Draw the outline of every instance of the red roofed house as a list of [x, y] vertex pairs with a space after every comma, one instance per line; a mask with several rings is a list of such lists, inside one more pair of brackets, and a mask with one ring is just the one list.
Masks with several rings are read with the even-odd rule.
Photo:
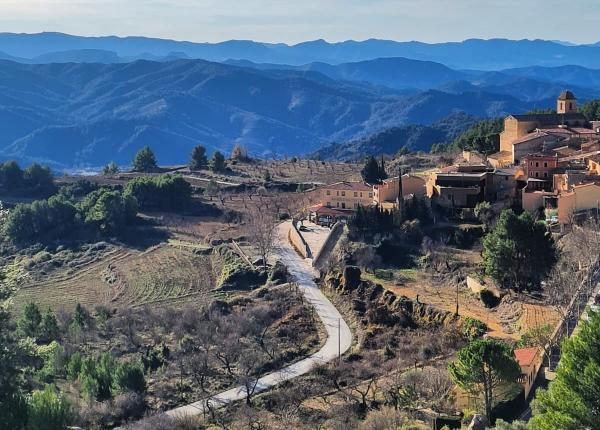
[[525, 399], [527, 399], [533, 386], [539, 371], [542, 365], [543, 359], [542, 349], [538, 347], [532, 347], [528, 348], [514, 349], [515, 357], [521, 368], [521, 377], [519, 381], [524, 386], [524, 391]]

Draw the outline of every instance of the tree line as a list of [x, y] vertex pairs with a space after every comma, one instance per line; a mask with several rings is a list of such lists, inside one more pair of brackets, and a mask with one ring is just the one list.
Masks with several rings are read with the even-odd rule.
[[[224, 173], [227, 169], [227, 162], [224, 154], [220, 151], [215, 151], [209, 161], [206, 148], [201, 145], [197, 145], [192, 150], [188, 165], [191, 170], [205, 170], [209, 169], [215, 173]], [[157, 172], [159, 169], [156, 157], [150, 146], [146, 145], [136, 153], [132, 161], [132, 170], [135, 172]], [[246, 162], [250, 160], [247, 151], [242, 145], [236, 144], [232, 151], [230, 160], [234, 163], [239, 162]], [[107, 175], [115, 174], [119, 172], [119, 167], [115, 162], [111, 162], [103, 167], [102, 174]]]
[[47, 167], [34, 163], [23, 170], [16, 161], [10, 160], [0, 164], [0, 187], [5, 192], [9, 194], [19, 193], [20, 194], [35, 197], [48, 196], [54, 193], [56, 190], [51, 170]]

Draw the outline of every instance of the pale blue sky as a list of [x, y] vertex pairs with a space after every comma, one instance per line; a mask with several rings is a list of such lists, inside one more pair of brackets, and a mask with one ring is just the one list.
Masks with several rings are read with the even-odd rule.
[[137, 0], [0, 0], [0, 31], [23, 32], [57, 31], [83, 35], [139, 35], [195, 41], [219, 41], [233, 39], [250, 39], [268, 42], [296, 42], [321, 38], [333, 41], [352, 39], [360, 40], [372, 37], [399, 40], [419, 40], [429, 42], [462, 40], [470, 37], [489, 38], [496, 37], [558, 39], [582, 43], [599, 42], [600, 4], [597, 0], [332, 0]]

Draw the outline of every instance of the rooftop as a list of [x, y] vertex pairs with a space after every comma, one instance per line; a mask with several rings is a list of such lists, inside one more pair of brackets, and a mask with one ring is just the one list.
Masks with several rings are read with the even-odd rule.
[[514, 118], [520, 121], [527, 122], [536, 122], [542, 125], [558, 125], [562, 124], [566, 121], [574, 121], [572, 120], [586, 121], [585, 116], [580, 113], [576, 113], [556, 114], [524, 114], [510, 115], [510, 117]]
[[576, 98], [574, 94], [570, 91], [568, 90], [566, 90], [560, 93], [558, 100], [563, 100], [561, 101], [568, 100], [576, 100]]
[[539, 351], [539, 347], [531, 347], [529, 348], [514, 349], [514, 352], [516, 360], [521, 367], [530, 366], [534, 361]]
[[340, 190], [368, 191], [372, 191], [372, 186], [364, 182], [355, 182], [341, 181], [336, 183], [325, 185], [324, 188], [330, 188]]

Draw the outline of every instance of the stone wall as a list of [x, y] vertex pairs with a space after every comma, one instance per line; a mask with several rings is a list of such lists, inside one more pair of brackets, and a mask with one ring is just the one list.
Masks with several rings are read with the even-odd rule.
[[312, 258], [312, 253], [307, 243], [298, 229], [294, 220], [293, 220], [288, 234], [288, 238], [293, 247], [294, 247], [298, 253], [305, 258]]

